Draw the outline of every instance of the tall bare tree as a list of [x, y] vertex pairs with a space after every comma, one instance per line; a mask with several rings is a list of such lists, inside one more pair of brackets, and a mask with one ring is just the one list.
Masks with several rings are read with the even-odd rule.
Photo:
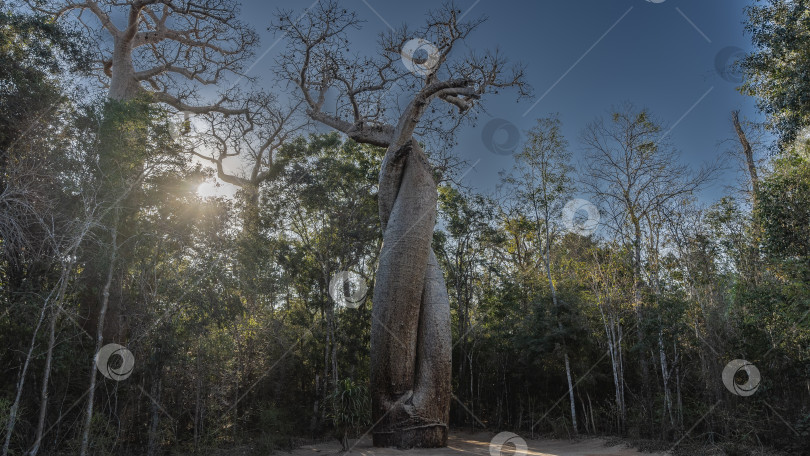
[[219, 99], [213, 103], [199, 104], [200, 88], [206, 86], [215, 87], [229, 75], [242, 75], [244, 62], [250, 58], [258, 39], [254, 31], [238, 19], [238, 3], [227, 0], [26, 0], [33, 9], [60, 19], [72, 15], [96, 38], [94, 51], [97, 76], [107, 89], [109, 98], [125, 102], [141, 95], [148, 95], [158, 102], [165, 103], [179, 110], [200, 113], [214, 111], [226, 113], [244, 112], [244, 108], [235, 104], [236, 98], [228, 91], [219, 94]]
[[[562, 211], [562, 204], [572, 191], [572, 169], [570, 162], [571, 154], [567, 151], [568, 143], [561, 131], [561, 122], [557, 116], [538, 119], [536, 125], [529, 131], [527, 140], [522, 151], [515, 156], [516, 164], [513, 173], [503, 180], [514, 189], [516, 199], [534, 226], [538, 241], [538, 247], [542, 246], [545, 273], [555, 310], [559, 311], [561, 305], [552, 275], [551, 249], [555, 228], [552, 214]], [[574, 390], [568, 348], [563, 340], [562, 349], [569, 394], [573, 433], [577, 433], [577, 423]], [[565, 331], [558, 315], [556, 323], [561, 334]]]
[[[433, 168], [415, 136], [438, 138], [448, 144], [453, 132], [469, 114], [481, 96], [503, 87], [518, 87], [523, 95], [522, 69], [508, 66], [498, 53], [473, 54], [451, 61], [450, 54], [482, 21], [460, 22], [461, 11], [450, 5], [429, 14], [426, 26], [414, 33], [403, 27], [379, 37], [380, 55], [361, 59], [348, 49], [348, 33], [361, 25], [356, 15], [333, 1], [322, 1], [301, 17], [282, 11], [270, 28], [287, 36], [288, 50], [279, 58], [279, 74], [294, 85], [311, 119], [338, 130], [356, 141], [387, 148], [379, 176], [379, 210], [384, 239], [374, 286], [371, 343], [371, 390], [374, 427], [373, 438], [375, 446], [434, 447], [446, 445], [451, 391], [451, 336], [449, 303], [444, 277], [430, 244], [436, 219], [437, 187]], [[421, 59], [405, 46], [415, 44], [428, 54]], [[437, 107], [433, 101], [447, 102], [451, 109]], [[398, 100], [407, 100], [403, 110], [396, 109]]]
[[[708, 166], [694, 172], [686, 165], [680, 164], [678, 152], [667, 142], [666, 133], [662, 133], [662, 125], [645, 109], [638, 109], [630, 103], [625, 103], [613, 110], [608, 119], [598, 118], [585, 129], [582, 138], [587, 149], [586, 166], [584, 183], [588, 189], [607, 211], [608, 226], [616, 232], [617, 236], [632, 246], [632, 266], [635, 311], [639, 323], [636, 327], [639, 343], [644, 347], [645, 341], [641, 323], [644, 318], [642, 292], [645, 287], [643, 276], [644, 247], [656, 228], [650, 223], [658, 211], [680, 199], [690, 197], [713, 177], [715, 166]], [[646, 400], [650, 400], [650, 379], [646, 353], [639, 360], [645, 389], [644, 394]], [[662, 371], [665, 383], [667, 383], [667, 373]], [[661, 360], [665, 359], [664, 354], [659, 352]]]
[[[187, 150], [193, 155], [214, 165], [218, 179], [237, 187], [243, 192], [246, 208], [243, 219], [243, 229], [249, 229], [257, 216], [260, 184], [268, 180], [277, 177], [284, 167], [285, 161], [278, 156], [281, 148], [304, 124], [297, 119], [295, 106], [286, 107], [278, 103], [275, 96], [264, 93], [254, 93], [247, 113], [236, 115], [229, 115], [214, 111], [195, 116], [194, 120], [181, 128], [194, 131], [188, 133]], [[234, 166], [235, 170], [228, 170], [225, 161], [229, 159], [240, 161], [241, 165]]]

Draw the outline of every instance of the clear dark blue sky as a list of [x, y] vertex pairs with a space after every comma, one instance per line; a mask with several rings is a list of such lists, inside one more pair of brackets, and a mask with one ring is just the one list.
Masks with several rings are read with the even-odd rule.
[[[744, 118], [759, 119], [752, 99], [742, 96], [735, 90], [736, 84], [723, 78], [716, 69], [718, 54], [722, 63], [729, 60], [721, 51], [731, 45], [749, 51], [751, 39], [743, 33], [744, 7], [752, 1], [712, 0], [535, 0], [457, 0], [456, 5], [471, 17], [485, 16], [489, 18], [468, 41], [470, 47], [478, 49], [499, 47], [510, 59], [526, 63], [528, 81], [534, 89], [535, 99], [516, 103], [514, 93], [502, 92], [485, 100], [488, 114], [482, 114], [478, 127], [462, 130], [456, 153], [478, 165], [466, 175], [465, 182], [485, 191], [493, 189], [498, 179], [497, 171], [512, 167], [512, 157], [490, 153], [482, 142], [481, 129], [492, 117], [504, 118], [524, 130], [532, 126], [536, 118], [558, 112], [577, 161], [581, 151], [579, 135], [585, 125], [618, 103], [629, 101], [648, 108], [671, 128], [670, 140], [680, 151], [684, 160], [695, 165], [714, 159], [730, 146], [720, 142], [734, 136], [729, 119], [731, 109], [741, 109]], [[439, 5], [437, 1], [345, 0], [346, 7], [354, 9], [367, 22], [351, 44], [356, 52], [372, 54], [378, 33], [407, 22], [414, 30], [421, 25], [427, 11]], [[262, 34], [262, 44], [256, 56], [266, 52], [277, 39], [265, 30], [277, 7], [302, 11], [312, 4], [310, 0], [290, 1], [247, 0], [243, 2], [242, 16]], [[284, 47], [279, 42], [250, 72], [270, 84], [274, 58]], [[730, 170], [703, 195], [705, 201], [713, 200], [723, 192], [723, 185], [734, 185], [736, 170]]]

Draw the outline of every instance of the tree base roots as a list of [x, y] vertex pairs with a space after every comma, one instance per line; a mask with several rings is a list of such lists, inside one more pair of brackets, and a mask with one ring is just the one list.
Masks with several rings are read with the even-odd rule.
[[448, 429], [446, 425], [438, 424], [434, 424], [416, 428], [411, 428], [393, 431], [382, 431], [373, 433], [373, 445], [376, 447], [395, 447], [400, 449], [421, 448], [430, 448], [445, 447], [447, 443]]

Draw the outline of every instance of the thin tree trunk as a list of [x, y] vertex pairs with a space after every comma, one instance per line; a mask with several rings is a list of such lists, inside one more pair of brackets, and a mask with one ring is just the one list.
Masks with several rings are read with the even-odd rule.
[[[102, 295], [102, 303], [98, 318], [95, 350], [94, 353], [98, 353], [102, 346], [103, 342], [103, 330], [105, 317], [109, 302], [110, 289], [113, 277], [117, 251], [117, 218], [116, 216], [112, 226], [111, 237], [111, 243], [112, 251], [106, 280]], [[93, 411], [94, 395], [96, 384], [96, 369], [95, 355], [91, 364], [90, 383], [80, 451], [80, 456], [86, 456], [89, 444], [90, 430]]]
[[[41, 402], [35, 443], [30, 453], [31, 456], [36, 456], [40, 447], [44, 429], [44, 424], [47, 413], [49, 380], [51, 371], [53, 350], [55, 346], [55, 331], [59, 315], [59, 306], [63, 299], [66, 292], [71, 271], [74, 265], [73, 260], [67, 263], [63, 263], [60, 278], [55, 289], [57, 290], [54, 302], [51, 306], [56, 306], [52, 313], [49, 330], [49, 340], [43, 376], [43, 382], [41, 392]], [[75, 254], [76, 250], [93, 224], [88, 220], [83, 224], [81, 229], [73, 241], [66, 250], [66, 256], [71, 257]], [[3, 456], [7, 454], [8, 440], [4, 446]], [[50, 297], [46, 301], [46, 306]]]
[[758, 184], [759, 180], [755, 162], [753, 156], [753, 150], [741, 125], [739, 119], [739, 111], [737, 110], [732, 111], [732, 121], [742, 147], [744, 156], [751, 181], [752, 189], [752, 200], [755, 210], [756, 208], [757, 200]]
[[583, 398], [581, 394], [579, 397], [580, 401], [580, 406], [581, 404], [583, 414], [584, 426], [586, 434], [590, 432], [590, 423], [589, 419], [588, 410]]
[[680, 365], [679, 360], [679, 356], [677, 346], [677, 341], [673, 341], [674, 362], [675, 372], [676, 387], [677, 409], [677, 425], [678, 429], [683, 429], [683, 408], [681, 392]]
[[[550, 215], [548, 210], [546, 210], [545, 235], [545, 264], [547, 277], [552, 297], [554, 307], [559, 313], [559, 308], [556, 290], [552, 279], [550, 263], [550, 248], [551, 244], [549, 222], [550, 224]], [[573, 383], [567, 347], [564, 340], [562, 344], [568, 389], [573, 430], [574, 434], [578, 434], [577, 425], [576, 408]], [[561, 334], [563, 334], [563, 326], [557, 314], [557, 325]]]
[[599, 306], [605, 328], [607, 338], [608, 350], [610, 355], [614, 384], [615, 399], [617, 408], [617, 413], [619, 425], [619, 432], [623, 431], [624, 419], [624, 410], [623, 385], [621, 367], [621, 350], [620, 343], [617, 339], [616, 331], [614, 327], [614, 320], [611, 315], [609, 322], [606, 318], [601, 306]]
[[622, 426], [621, 431], [624, 432], [626, 424], [626, 411], [625, 390], [624, 386], [625, 384], [623, 362], [623, 353], [621, 345], [621, 341], [623, 337], [622, 327], [620, 322], [616, 322], [618, 337], [618, 345], [616, 349], [618, 356], [618, 370], [619, 388], [621, 407], [620, 414], [621, 412], [621, 422]]
[[3, 456], [7, 456], [16, 421], [22, 394], [28, 369], [31, 361], [33, 351], [36, 344], [36, 338], [39, 329], [44, 319], [48, 306], [50, 296], [43, 304], [41, 312], [33, 333], [27, 354], [23, 366], [17, 386], [15, 399], [9, 411], [9, 416], [6, 428], [6, 435], [3, 450]]
[[72, 263], [63, 266], [59, 288], [52, 308], [49, 329], [49, 339], [43, 376], [40, 400], [40, 410], [34, 446], [30, 452], [30, 456], [36, 456], [40, 447], [42, 438], [47, 411], [49, 394], [48, 393], [53, 355], [53, 351], [55, 346], [55, 335], [57, 324], [59, 317], [59, 311], [58, 307], [66, 291], [68, 280], [69, 272], [72, 267]]
[[575, 403], [574, 389], [572, 380], [572, 376], [571, 371], [568, 354], [566, 351], [564, 354], [564, 359], [569, 393], [572, 423], [574, 434], [578, 434], [577, 425], [577, 421]]
[[672, 407], [673, 408], [670, 388], [669, 386], [670, 374], [668, 369], [666, 353], [665, 354], [663, 339], [663, 334], [661, 329], [659, 329], [658, 337], [659, 353], [661, 368], [664, 393], [665, 409], [669, 416], [670, 424], [673, 428], [675, 425], [673, 413]]
[[198, 344], [198, 351], [196, 363], [197, 367], [195, 401], [194, 428], [193, 437], [195, 452], [197, 449], [199, 444], [199, 440], [201, 432], [202, 410], [201, 406], [202, 386], [201, 352], [201, 349]]
[[34, 445], [30, 452], [30, 456], [35, 456], [38, 452], [41, 443], [46, 416], [47, 414], [49, 381], [53, 355], [53, 351], [55, 344], [55, 335], [58, 318], [59, 316], [58, 309], [52, 309], [51, 314], [49, 328], [49, 339], [42, 381], [40, 400], [40, 410], [36, 433], [36, 437]]
[[158, 435], [160, 416], [160, 412], [158, 404], [160, 400], [162, 389], [162, 368], [158, 367], [155, 380], [152, 386], [152, 401], [151, 420], [148, 438], [147, 456], [154, 456], [157, 454], [158, 440]]

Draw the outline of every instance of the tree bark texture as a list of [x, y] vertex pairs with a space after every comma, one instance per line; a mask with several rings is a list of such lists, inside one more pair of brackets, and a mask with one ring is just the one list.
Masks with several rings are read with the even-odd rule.
[[430, 166], [420, 146], [412, 139], [400, 145], [395, 142], [388, 148], [380, 173], [379, 207], [383, 231], [383, 240], [373, 297], [371, 341], [371, 382], [373, 417], [373, 442], [375, 446], [393, 446], [403, 448], [445, 446], [447, 441], [451, 384], [451, 336], [449, 300], [443, 275], [431, 246], [436, 217], [437, 189]]

